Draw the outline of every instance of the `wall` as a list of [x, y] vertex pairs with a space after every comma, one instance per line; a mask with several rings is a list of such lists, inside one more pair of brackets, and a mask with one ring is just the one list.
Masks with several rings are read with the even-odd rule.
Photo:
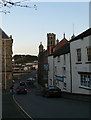
[[[57, 86], [61, 88], [62, 91], [71, 92], [71, 84], [70, 71], [70, 53], [66, 54], [65, 55], [65, 60], [66, 60], [64, 65], [64, 55], [61, 55], [60, 58], [60, 62], [58, 62], [58, 55], [55, 59], [54, 57], [55, 65], [54, 67], [56, 67], [55, 75], [60, 76], [60, 77], [65, 76], [65, 77], [63, 82], [59, 80], [56, 81], [59, 81]], [[65, 69], [65, 74], [63, 71], [64, 67]], [[66, 87], [64, 87], [64, 83], [66, 83]]]
[[2, 88], [5, 89], [9, 89], [12, 84], [12, 40], [10, 39], [3, 39], [2, 42], [2, 85], [3, 83]]
[[[91, 46], [89, 43], [89, 37], [84, 37], [86, 38], [81, 39], [71, 42], [70, 46], [71, 52], [71, 56], [72, 70], [72, 92], [74, 93], [89, 94], [90, 90], [88, 89], [79, 88], [80, 86], [80, 74], [79, 76], [78, 72], [91, 72], [91, 70], [88, 68], [91, 68], [91, 64], [86, 64], [87, 60], [86, 47]], [[78, 63], [77, 60], [76, 49], [79, 49], [77, 48], [81, 48], [82, 55], [82, 59], [81, 63]]]

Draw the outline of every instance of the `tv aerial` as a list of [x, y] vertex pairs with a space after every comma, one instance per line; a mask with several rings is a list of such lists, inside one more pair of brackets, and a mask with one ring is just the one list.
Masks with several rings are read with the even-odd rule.
[[[22, 0], [22, 1], [12, 2], [12, 0], [2, 0], [0, 1], [0, 7], [2, 9], [5, 8], [5, 10], [2, 10], [0, 12], [3, 12], [3, 13], [7, 14], [7, 13], [10, 13], [11, 12], [6, 10], [7, 8], [10, 8], [14, 6], [18, 6], [18, 7], [25, 7], [25, 8], [34, 8], [35, 10], [37, 10], [37, 7], [35, 3], [33, 6], [30, 6], [24, 3], [23, 3], [28, 1], [29, 2], [30, 0]], [[24, 4], [23, 4], [24, 3]]]

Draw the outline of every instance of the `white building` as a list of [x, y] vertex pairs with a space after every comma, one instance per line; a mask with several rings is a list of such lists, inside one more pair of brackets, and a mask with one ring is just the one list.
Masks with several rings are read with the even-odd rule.
[[71, 59], [71, 63], [72, 79], [72, 91], [73, 93], [86, 94], [91, 94], [91, 28], [89, 29], [84, 32], [80, 34], [70, 41], [70, 45]]
[[70, 45], [71, 44], [67, 43], [65, 45], [53, 53], [53, 54], [54, 55], [48, 56], [48, 62], [49, 66], [48, 77], [49, 85], [53, 85], [53, 84], [59, 87], [59, 89], [60, 87], [62, 91], [71, 92], [71, 85], [70, 81], [71, 83], [70, 76]]
[[70, 77], [70, 45], [71, 44], [67, 43], [65, 45], [58, 50], [54, 52], [54, 78], [56, 85], [60, 88], [61, 88], [62, 91], [71, 92], [71, 88]]

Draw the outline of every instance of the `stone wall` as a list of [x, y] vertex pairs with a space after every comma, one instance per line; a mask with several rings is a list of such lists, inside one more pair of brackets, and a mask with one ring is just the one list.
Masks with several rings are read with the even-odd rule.
[[11, 85], [12, 87], [12, 39], [3, 39], [2, 42], [2, 89], [9, 89], [10, 87]]

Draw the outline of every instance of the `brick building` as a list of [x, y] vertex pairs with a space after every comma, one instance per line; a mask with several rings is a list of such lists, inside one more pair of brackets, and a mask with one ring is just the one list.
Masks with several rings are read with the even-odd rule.
[[53, 33], [48, 33], [47, 36], [47, 50], [44, 50], [44, 45], [43, 47], [42, 43], [40, 43], [39, 48], [38, 63], [38, 83], [43, 86], [46, 86], [48, 83], [48, 68], [49, 70], [48, 61], [48, 55], [51, 54], [52, 54], [53, 50], [54, 45], [55, 47], [56, 35]]
[[0, 71], [0, 75], [1, 79], [0, 83], [2, 83], [2, 89], [9, 89], [12, 84], [12, 45], [13, 41], [12, 36], [9, 37], [0, 27], [0, 67], [1, 65]]

